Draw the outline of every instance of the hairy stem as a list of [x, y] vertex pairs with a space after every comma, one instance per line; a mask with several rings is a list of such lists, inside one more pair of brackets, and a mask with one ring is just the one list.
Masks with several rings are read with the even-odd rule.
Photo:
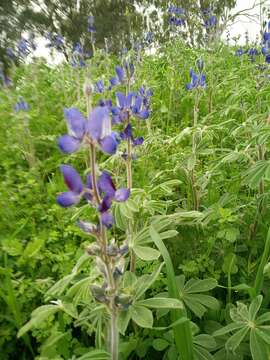
[[[198, 210], [199, 208], [199, 193], [197, 187], [196, 177], [195, 175], [196, 157], [197, 143], [196, 134], [194, 131], [192, 138], [192, 151], [194, 158], [194, 167], [191, 171], [191, 179], [193, 198], [193, 206], [194, 210]], [[199, 92], [196, 88], [196, 93], [193, 111], [193, 125], [194, 129], [197, 125], [198, 121], [198, 115], [199, 109], [198, 111], [199, 99]]]

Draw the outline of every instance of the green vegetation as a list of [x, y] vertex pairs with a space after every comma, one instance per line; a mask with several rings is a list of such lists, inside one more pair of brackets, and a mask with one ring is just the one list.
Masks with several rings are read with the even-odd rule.
[[[145, 55], [135, 66], [135, 82], [131, 87], [137, 90], [144, 83], [153, 90], [150, 118], [146, 121], [136, 120], [135, 136], [144, 135], [144, 144], [136, 149], [137, 159], [132, 162], [133, 184], [129, 200], [125, 203], [112, 203], [115, 224], [109, 232], [111, 238], [123, 241], [129, 224], [133, 225], [133, 236], [130, 249], [136, 258], [136, 273], [128, 271], [128, 260], [121, 289], [126, 296], [127, 309], [119, 314], [118, 329], [120, 334], [119, 359], [167, 359], [200, 360], [268, 360], [270, 355], [269, 272], [270, 165], [269, 154], [270, 122], [269, 118], [270, 70], [261, 54], [252, 62], [247, 55], [235, 57], [235, 49], [222, 45], [210, 50], [192, 50], [179, 41], [170, 41], [154, 55]], [[56, 197], [65, 187], [59, 169], [59, 164], [72, 164], [82, 176], [86, 173], [87, 158], [84, 150], [64, 156], [57, 147], [57, 138], [67, 132], [62, 108], [75, 106], [85, 115], [87, 110], [83, 90], [85, 79], [95, 82], [101, 78], [110, 79], [119, 61], [98, 51], [85, 68], [75, 69], [65, 64], [52, 68], [38, 61], [12, 70], [13, 87], [2, 87], [0, 94], [0, 170], [0, 360], [109, 359], [106, 345], [106, 322], [108, 318], [104, 304], [95, 302], [89, 287], [99, 276], [94, 258], [85, 251], [94, 240], [75, 226], [79, 217], [95, 223], [97, 215], [85, 202], [65, 210], [56, 203]], [[108, 170], [122, 187], [126, 185], [126, 165], [121, 155], [126, 145], [121, 142], [117, 153], [110, 157], [98, 152], [97, 157], [100, 168]], [[207, 87], [187, 91], [190, 67], [196, 68], [196, 61], [203, 58]], [[29, 111], [14, 112], [13, 108], [21, 95], [30, 106]], [[93, 94], [92, 105], [96, 104], [101, 95]]]

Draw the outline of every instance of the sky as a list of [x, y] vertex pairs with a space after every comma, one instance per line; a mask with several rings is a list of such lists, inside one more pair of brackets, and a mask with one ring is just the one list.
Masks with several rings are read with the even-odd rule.
[[[248, 31], [249, 37], [251, 42], [256, 40], [256, 36], [260, 34], [260, 25], [259, 21], [260, 7], [256, 6], [254, 9], [249, 11], [248, 14], [257, 17], [252, 20], [245, 16], [239, 17], [237, 21], [233, 25], [229, 27], [230, 35], [231, 39], [240, 35], [239, 44], [245, 44], [245, 32]], [[46, 46], [47, 41], [41, 37], [38, 42], [38, 47], [35, 54], [37, 56], [42, 56], [48, 59], [49, 62], [55, 64], [59, 63], [63, 60], [63, 56], [61, 54], [57, 54], [55, 58], [51, 59], [49, 50]], [[233, 14], [239, 11], [253, 7], [254, 2], [258, 4], [261, 0], [237, 0], [237, 4], [236, 8], [232, 12]], [[270, 0], [263, 0], [266, 2], [266, 6], [270, 8]], [[226, 34], [223, 35], [226, 37]]]

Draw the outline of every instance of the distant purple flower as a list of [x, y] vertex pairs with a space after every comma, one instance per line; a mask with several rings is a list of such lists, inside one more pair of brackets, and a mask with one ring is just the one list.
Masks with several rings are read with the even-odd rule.
[[135, 64], [131, 63], [125, 62], [123, 67], [122, 67], [118, 65], [115, 68], [115, 70], [116, 76], [112, 77], [109, 81], [110, 81], [110, 85], [108, 89], [110, 90], [115, 86], [120, 84], [124, 84], [126, 81], [134, 79], [133, 78], [135, 70], [134, 65]]
[[103, 80], [99, 80], [95, 83], [94, 88], [94, 89], [96, 93], [100, 93], [100, 94], [104, 92], [105, 90], [105, 88]]
[[96, 31], [96, 29], [94, 24], [95, 22], [94, 16], [90, 15], [88, 18], [87, 22], [88, 24], [87, 31], [91, 33], [97, 32]]
[[212, 15], [208, 17], [204, 22], [204, 24], [207, 29], [210, 28], [215, 27], [217, 24], [217, 17], [214, 15]]
[[206, 86], [206, 78], [204, 74], [200, 73], [198, 75], [194, 72], [192, 68], [190, 70], [190, 78], [191, 82], [186, 85], [187, 90], [191, 90], [195, 88], [205, 88]]
[[143, 103], [142, 97], [140, 95], [136, 95], [135, 98], [133, 105], [131, 107], [132, 113], [137, 117], [144, 120], [148, 118], [150, 114], [148, 106], [144, 106]]
[[242, 48], [240, 48], [236, 50], [235, 55], [238, 56], [242, 56], [245, 52]]
[[153, 92], [151, 88], [147, 89], [143, 86], [139, 89], [138, 94], [142, 97], [143, 105], [148, 108], [149, 108], [150, 104], [150, 99], [153, 95]]
[[29, 55], [30, 51], [30, 49], [28, 41], [25, 39], [23, 38], [19, 40], [17, 44], [18, 55], [21, 57], [25, 57]]
[[270, 54], [266, 55], [265, 59], [266, 63], [270, 64]]
[[126, 95], [125, 95], [121, 92], [116, 92], [117, 104], [117, 106], [113, 106], [111, 109], [112, 113], [112, 120], [114, 124], [117, 124], [126, 121], [131, 114], [131, 108], [133, 100], [134, 94], [133, 92], [128, 93], [127, 97]]
[[14, 109], [16, 112], [23, 111], [29, 111], [29, 106], [27, 102], [21, 97], [20, 97], [19, 101], [14, 105]]

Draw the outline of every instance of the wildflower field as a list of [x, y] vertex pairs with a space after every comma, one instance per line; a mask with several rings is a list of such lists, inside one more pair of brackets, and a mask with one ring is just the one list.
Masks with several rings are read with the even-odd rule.
[[[64, 61], [57, 65], [49, 65], [42, 59], [35, 58], [18, 66], [13, 57], [13, 51], [9, 48], [10, 67], [8, 72], [2, 72], [2, 85], [0, 89], [0, 220], [0, 360], [118, 360], [132, 359], [197, 360], [270, 360], [270, 220], [270, 67], [270, 29], [266, 23], [261, 41], [240, 46], [208, 39], [207, 46], [190, 46], [179, 36], [174, 36], [160, 46], [153, 45], [154, 34], [148, 33], [142, 48], [134, 46], [118, 55], [93, 47], [93, 55], [88, 57], [79, 41], [74, 47], [70, 62]], [[171, 26], [185, 26], [185, 11], [172, 6], [169, 10]], [[34, 43], [30, 39], [19, 42], [17, 53], [28, 55]], [[204, 25], [207, 29], [216, 27], [217, 19], [209, 10]], [[63, 38], [55, 35], [49, 39], [54, 50], [61, 51]], [[88, 30], [90, 38], [96, 32], [94, 18], [88, 17]]]

